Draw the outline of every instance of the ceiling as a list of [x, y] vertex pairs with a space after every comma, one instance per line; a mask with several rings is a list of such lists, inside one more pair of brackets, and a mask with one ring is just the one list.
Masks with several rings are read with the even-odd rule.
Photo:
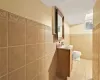
[[41, 0], [42, 2], [48, 6], [52, 7], [53, 6], [57, 6], [61, 11], [64, 15], [65, 16], [65, 20], [71, 25], [77, 24], [84, 23], [85, 19], [85, 16], [88, 12], [89, 10], [90, 12], [91, 8], [92, 10], [95, 3], [95, 0]]

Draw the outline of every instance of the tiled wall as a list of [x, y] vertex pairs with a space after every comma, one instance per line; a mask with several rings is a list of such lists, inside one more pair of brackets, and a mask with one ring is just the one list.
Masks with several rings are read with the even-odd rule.
[[31, 20], [24, 18], [14, 14], [8, 12], [3, 10], [0, 10], [0, 80], [54, 80], [55, 73], [56, 67], [56, 60], [57, 62], [56, 53], [56, 44], [54, 43], [53, 42], [52, 30], [51, 27], [47, 26]]
[[93, 33], [93, 80], [100, 80], [100, 24], [99, 24], [94, 28]]
[[93, 35], [93, 80], [100, 80], [100, 0], [96, 0], [96, 2], [93, 9], [93, 22], [94, 26]]
[[70, 42], [74, 47], [73, 46], [74, 50], [81, 51], [82, 55], [81, 56], [82, 58], [92, 60], [92, 34], [70, 34]]
[[85, 59], [89, 59], [92, 60], [93, 53], [92, 52], [92, 30], [86, 30], [85, 25], [86, 27], [85, 23], [83, 24], [81, 24], [75, 25], [71, 27], [70, 28], [70, 42], [74, 47], [73, 46], [74, 50], [81, 51], [82, 55], [80, 56]]

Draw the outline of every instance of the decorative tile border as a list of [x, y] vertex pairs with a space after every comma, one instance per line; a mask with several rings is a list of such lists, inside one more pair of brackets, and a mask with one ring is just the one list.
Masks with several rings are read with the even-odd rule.
[[52, 27], [42, 24], [33, 20], [28, 19], [15, 14], [5, 11], [1, 9], [0, 10], [0, 18], [8, 18], [9, 21], [16, 22], [23, 24], [27, 24], [27, 26], [33, 26], [34, 28], [34, 26], [38, 28], [43, 29], [50, 30], [51, 32], [52, 28]]
[[8, 17], [9, 21], [16, 22], [23, 24], [27, 23], [26, 22], [26, 19], [17, 15], [16, 15], [12, 13], [8, 13]]
[[19, 18], [20, 17], [16, 15], [11, 13], [8, 13], [8, 17], [9, 21], [12, 21], [17, 22]]
[[0, 18], [7, 18], [7, 14], [9, 14], [7, 12], [1, 9], [0, 10]]
[[33, 21], [34, 20], [27, 19], [27, 26], [33, 26], [37, 25], [37, 22]]

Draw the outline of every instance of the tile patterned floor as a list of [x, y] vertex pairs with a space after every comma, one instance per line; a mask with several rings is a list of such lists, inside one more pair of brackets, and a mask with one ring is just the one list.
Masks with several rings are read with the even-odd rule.
[[70, 80], [92, 80], [92, 60], [81, 59], [80, 61], [74, 61], [73, 64], [73, 69], [71, 75], [71, 77], [67, 79]]

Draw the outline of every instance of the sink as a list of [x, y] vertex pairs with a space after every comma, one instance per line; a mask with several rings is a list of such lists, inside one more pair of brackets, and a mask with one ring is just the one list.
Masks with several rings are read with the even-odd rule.
[[64, 45], [59, 48], [71, 49], [73, 48], [73, 45]]
[[73, 47], [73, 45], [69, 45], [65, 47], [68, 49], [72, 49]]

